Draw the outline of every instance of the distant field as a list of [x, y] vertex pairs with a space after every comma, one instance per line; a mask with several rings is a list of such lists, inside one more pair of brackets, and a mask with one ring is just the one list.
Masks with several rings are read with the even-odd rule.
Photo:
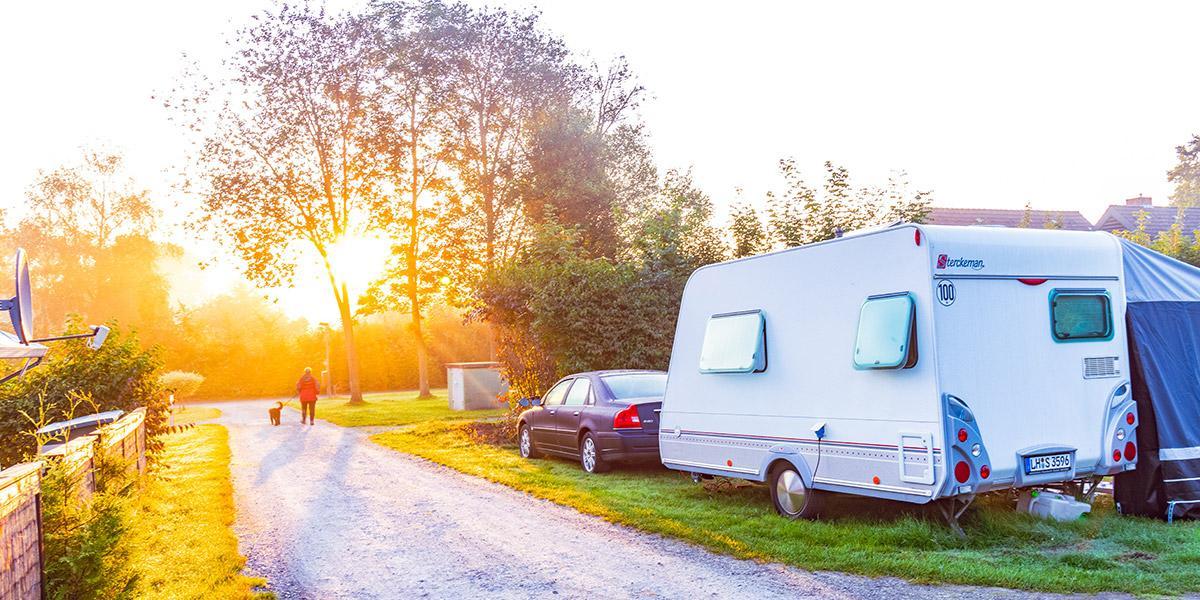
[[[316, 415], [318, 419], [324, 419], [341, 426], [351, 427], [374, 426], [396, 426], [438, 420], [476, 419], [503, 415], [504, 409], [473, 411], [453, 411], [449, 409], [446, 389], [433, 390], [434, 398], [418, 400], [416, 391], [365, 394], [366, 403], [361, 405], [349, 405], [345, 397], [322, 399], [317, 402]], [[299, 408], [297, 403], [293, 401], [290, 406]]]
[[833, 497], [822, 521], [788, 521], [774, 514], [766, 487], [716, 480], [704, 486], [692, 483], [685, 475], [659, 467], [621, 468], [599, 476], [584, 474], [576, 462], [555, 459], [523, 460], [513, 448], [479, 444], [467, 437], [460, 423], [425, 423], [410, 429], [372, 435], [377, 443], [638, 529], [679, 538], [734, 556], [791, 564], [809, 570], [830, 570], [873, 576], [893, 576], [919, 582], [971, 584], [1042, 591], [1088, 593], [1116, 591], [1141, 595], [1178, 594], [1200, 591], [1200, 525], [1118, 517], [1108, 497], [1098, 499], [1092, 516], [1070, 523], [1049, 522], [1015, 512], [1005, 494], [989, 494], [967, 512], [962, 523], [969, 538], [961, 540], [927, 512], [915, 506], [844, 496]]

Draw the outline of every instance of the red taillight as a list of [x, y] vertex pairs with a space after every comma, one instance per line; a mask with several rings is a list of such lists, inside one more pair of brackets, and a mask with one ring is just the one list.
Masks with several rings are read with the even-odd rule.
[[1049, 279], [1041, 278], [1018, 278], [1018, 281], [1026, 285], [1035, 286], [1045, 283]]
[[955, 467], [955, 478], [960, 483], [964, 483], [970, 478], [970, 466], [964, 461], [959, 461]]
[[641, 428], [641, 424], [636, 405], [632, 405], [616, 413], [613, 423], [613, 429], [618, 429]]
[[1126, 443], [1124, 453], [1126, 459], [1131, 461], [1136, 459], [1137, 455], [1137, 451], [1136, 446], [1132, 441]]
[[1118, 449], [1114, 449], [1113, 452], [1113, 458], [1114, 462], [1120, 462], [1122, 457], [1121, 451]]
[[921, 244], [921, 234], [920, 230], [914, 230], [914, 239], [916, 246], [920, 246]]
[[1134, 424], [1135, 420], [1135, 416], [1132, 412], [1128, 412], [1126, 416], [1126, 420], [1127, 424], [1132, 425]]
[[987, 465], [983, 465], [980, 469], [979, 473], [982, 479], [987, 479], [990, 475], [990, 467]]
[[964, 442], [968, 439], [968, 435], [967, 431], [964, 427], [963, 429], [958, 430], [957, 437], [960, 442]]

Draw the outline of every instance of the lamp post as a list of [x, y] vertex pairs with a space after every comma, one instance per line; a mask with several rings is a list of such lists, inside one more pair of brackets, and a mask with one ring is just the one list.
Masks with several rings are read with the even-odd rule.
[[322, 374], [322, 378], [325, 383], [327, 397], [333, 397], [333, 387], [331, 373], [330, 369], [331, 339], [332, 328], [328, 322], [322, 322], [318, 324], [322, 329], [324, 333], [325, 351], [325, 356]]

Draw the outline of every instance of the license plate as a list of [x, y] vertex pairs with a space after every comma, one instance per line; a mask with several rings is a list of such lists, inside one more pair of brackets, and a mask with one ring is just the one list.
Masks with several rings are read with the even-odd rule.
[[1033, 474], [1069, 471], [1072, 467], [1072, 455], [1068, 453], [1057, 454], [1025, 457], [1024, 462], [1025, 474]]

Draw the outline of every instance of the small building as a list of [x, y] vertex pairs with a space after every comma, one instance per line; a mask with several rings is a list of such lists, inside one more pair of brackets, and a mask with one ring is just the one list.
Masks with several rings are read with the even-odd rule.
[[1095, 229], [1103, 231], [1134, 231], [1138, 229], [1139, 219], [1144, 214], [1145, 232], [1153, 238], [1170, 229], [1177, 219], [1181, 220], [1183, 234], [1192, 235], [1195, 230], [1200, 229], [1200, 210], [1166, 206], [1154, 206], [1151, 197], [1141, 195], [1127, 199], [1123, 205], [1110, 205], [1097, 222]]
[[1064, 211], [1009, 209], [945, 208], [934, 207], [930, 210], [923, 223], [934, 225], [973, 226], [997, 226], [1013, 228], [1021, 227], [1024, 221], [1028, 218], [1027, 227], [1037, 229], [1057, 229], [1081, 231], [1089, 231], [1093, 229], [1092, 224], [1078, 211]]
[[508, 385], [501, 375], [499, 362], [459, 362], [461, 363], [446, 363], [449, 404], [450, 410], [479, 410], [499, 407], [498, 397], [507, 392]]

